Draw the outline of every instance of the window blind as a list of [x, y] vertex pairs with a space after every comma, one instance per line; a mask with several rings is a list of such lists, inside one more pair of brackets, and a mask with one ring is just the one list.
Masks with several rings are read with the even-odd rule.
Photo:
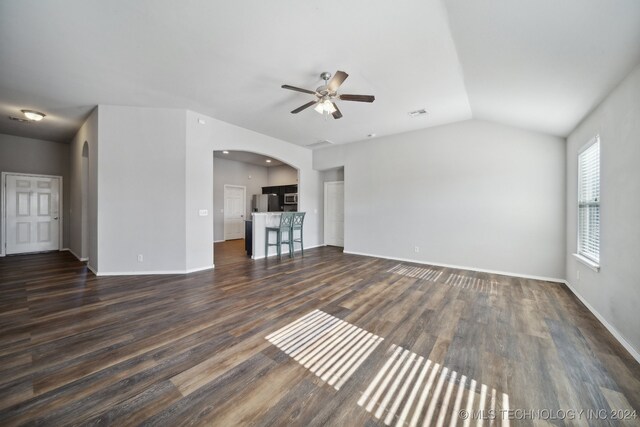
[[599, 262], [600, 224], [600, 142], [597, 136], [594, 142], [579, 155], [578, 164], [579, 173], [578, 204], [578, 254], [583, 256], [597, 263]]

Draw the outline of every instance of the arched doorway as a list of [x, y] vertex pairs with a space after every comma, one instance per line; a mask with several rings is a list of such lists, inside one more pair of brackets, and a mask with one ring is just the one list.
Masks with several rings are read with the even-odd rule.
[[[251, 238], [252, 213], [261, 212], [296, 211], [298, 207], [293, 198], [285, 195], [298, 194], [299, 170], [292, 166], [275, 158], [254, 152], [230, 150], [214, 151], [213, 215], [214, 229], [214, 257], [216, 267], [230, 264], [247, 262], [250, 258]], [[240, 188], [244, 189], [244, 206], [238, 212], [236, 201], [227, 198], [235, 197]], [[241, 220], [244, 224], [242, 236], [238, 236], [235, 232], [229, 233], [230, 227], [235, 227], [233, 223]]]

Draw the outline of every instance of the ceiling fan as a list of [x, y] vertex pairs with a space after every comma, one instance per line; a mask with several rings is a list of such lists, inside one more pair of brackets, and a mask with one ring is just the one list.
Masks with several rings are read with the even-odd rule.
[[373, 102], [376, 97], [369, 95], [360, 95], [338, 94], [337, 91], [340, 86], [349, 75], [343, 71], [337, 71], [333, 78], [329, 72], [323, 72], [320, 76], [324, 81], [324, 85], [320, 86], [314, 91], [296, 87], [289, 85], [282, 85], [281, 88], [315, 95], [316, 99], [305, 104], [291, 111], [292, 114], [296, 114], [310, 107], [315, 105], [315, 110], [321, 114], [332, 114], [335, 120], [341, 118], [342, 114], [336, 105], [335, 100], [363, 102]]

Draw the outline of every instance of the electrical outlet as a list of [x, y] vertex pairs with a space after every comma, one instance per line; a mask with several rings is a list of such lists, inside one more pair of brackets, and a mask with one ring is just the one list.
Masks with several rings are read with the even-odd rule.
[[138, 254], [137, 259], [138, 262], [143, 262], [143, 254]]
[[419, 253], [420, 248], [417, 246], [414, 247], [414, 252], [417, 253]]

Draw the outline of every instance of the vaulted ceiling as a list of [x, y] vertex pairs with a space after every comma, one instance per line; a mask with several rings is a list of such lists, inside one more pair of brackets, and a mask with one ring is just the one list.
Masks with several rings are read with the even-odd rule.
[[[365, 139], [367, 134], [387, 135], [473, 118], [485, 119], [564, 137], [640, 60], [640, 0], [408, 0], [400, 2], [363, 0], [313, 2], [294, 0], [268, 1], [150, 0], [22, 0], [0, 2], [0, 133], [60, 141], [70, 140], [94, 105], [105, 104], [190, 109], [271, 136], [305, 146], [324, 139], [340, 144]], [[375, 103], [340, 102], [343, 119], [326, 119], [311, 108], [293, 116], [290, 111], [312, 99], [310, 95], [280, 89], [283, 83], [313, 89], [321, 84], [319, 73], [339, 70], [349, 73], [341, 92], [376, 95]], [[48, 115], [44, 122], [24, 124], [6, 118], [19, 115], [22, 108], [40, 110]], [[423, 108], [430, 114], [411, 118], [407, 112]]]

